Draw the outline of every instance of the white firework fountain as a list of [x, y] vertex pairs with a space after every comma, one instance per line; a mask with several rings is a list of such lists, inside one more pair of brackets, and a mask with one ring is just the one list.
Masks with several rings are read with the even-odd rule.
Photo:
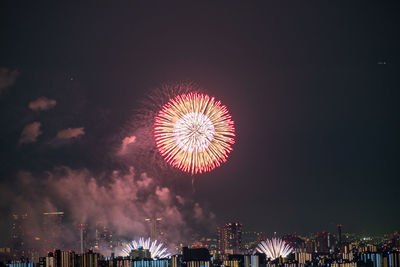
[[266, 241], [261, 241], [261, 242], [256, 249], [257, 251], [266, 255], [266, 257], [272, 259], [270, 260], [275, 260], [275, 259], [280, 257], [284, 258], [288, 256], [293, 250], [293, 248], [286, 244], [286, 242], [279, 238], [272, 238], [272, 240], [267, 239]]
[[149, 250], [152, 258], [166, 258], [171, 256], [167, 249], [162, 242], [160, 242], [156, 240], [153, 241], [149, 238], [145, 240], [143, 237], [138, 240], [134, 240], [129, 243], [125, 244], [125, 245], [121, 250], [122, 257], [123, 256], [129, 256], [132, 250], [135, 250], [141, 248], [145, 250]]

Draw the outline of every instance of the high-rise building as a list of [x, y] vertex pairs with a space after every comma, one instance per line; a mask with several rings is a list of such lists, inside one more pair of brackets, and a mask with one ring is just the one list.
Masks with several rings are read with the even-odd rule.
[[96, 251], [113, 250], [113, 234], [109, 229], [109, 228], [105, 226], [101, 223], [97, 223], [96, 225], [95, 234], [94, 248]]
[[131, 258], [132, 259], [137, 260], [152, 259], [151, 254], [149, 249], [144, 249], [141, 247], [137, 248], [139, 249], [133, 249], [129, 254], [129, 255]]
[[211, 257], [208, 249], [204, 248], [193, 248], [183, 247], [182, 252], [182, 259], [184, 262], [193, 261], [210, 261], [210, 257]]
[[13, 215], [12, 213], [11, 232], [11, 240], [12, 256], [14, 257], [18, 257], [25, 256], [26, 250], [25, 240], [26, 238], [26, 226], [28, 217], [28, 213], [20, 214], [14, 213]]
[[395, 249], [400, 250], [400, 235], [398, 231], [395, 231], [391, 236], [391, 240], [392, 248]]
[[224, 260], [223, 262], [222, 260], [222, 265], [225, 266], [235, 267], [239, 267], [241, 266], [241, 262], [238, 260]]
[[40, 237], [42, 243], [44, 247], [44, 249], [48, 251], [57, 248], [64, 248], [63, 244], [60, 244], [60, 240], [64, 239], [60, 238], [63, 233], [62, 224], [63, 222], [64, 212], [60, 211], [53, 211], [51, 212], [45, 212], [41, 215], [43, 215], [43, 230], [44, 230], [46, 234]]
[[224, 254], [238, 254], [242, 252], [242, 224], [241, 224], [237, 222], [233, 223], [228, 223], [220, 227], [218, 227], [218, 247], [219, 253]]
[[340, 224], [337, 225], [338, 229], [338, 240], [339, 246], [342, 242], [342, 225]]
[[282, 236], [282, 240], [284, 240], [288, 245], [292, 247], [297, 251], [298, 251], [305, 247], [304, 243], [306, 242], [301, 238], [295, 233], [296, 234], [286, 234]]
[[75, 267], [75, 258], [76, 256], [74, 251], [62, 251], [60, 257], [61, 266], [59, 267]]
[[54, 211], [52, 212], [44, 212], [43, 215], [43, 224], [48, 228], [46, 229], [52, 230], [61, 226], [63, 221], [64, 213], [63, 211]]
[[87, 267], [98, 267], [98, 260], [100, 255], [97, 253], [92, 253], [94, 252], [90, 250], [88, 253], [82, 253], [77, 255], [76, 258], [76, 266]]
[[245, 259], [246, 256], [244, 255], [238, 254], [234, 254], [232, 255], [228, 255], [228, 258], [222, 261], [222, 263], [224, 266], [237, 267], [244, 267], [246, 262]]
[[305, 239], [304, 247], [306, 252], [309, 253], [313, 253], [317, 251], [317, 243], [315, 239], [311, 238], [306, 238], [308, 239]]
[[252, 254], [252, 253], [258, 244], [262, 241], [266, 239], [264, 234], [261, 232], [247, 231], [243, 231], [242, 234], [242, 248], [244, 251], [244, 252]]
[[333, 250], [335, 246], [335, 235], [332, 234], [324, 231], [325, 232], [317, 233], [316, 240], [317, 252], [322, 253], [331, 253]]
[[[99, 266], [103, 266], [128, 267], [176, 267], [181, 266], [179, 262], [177, 257], [173, 257], [171, 260], [167, 259], [159, 259], [151, 260], [153, 259], [141, 260], [135, 260], [128, 257], [117, 257], [117, 258], [99, 262], [101, 263], [97, 265]], [[205, 265], [200, 265], [199, 263], [198, 267], [203, 266], [207, 266]]]
[[210, 261], [210, 257], [211, 257], [208, 249], [204, 248], [197, 248], [193, 249], [185, 247], [182, 250], [182, 266], [186, 265], [188, 267], [200, 267], [205, 266], [209, 267], [211, 262]]
[[147, 223], [149, 227], [149, 233], [148, 237], [152, 238], [150, 239], [152, 240], [156, 240], [161, 238], [163, 233], [162, 234], [161, 228], [161, 224], [162, 218], [146, 218], [145, 220]]
[[265, 265], [261, 263], [263, 263], [263, 259], [265, 259], [265, 257], [260, 254], [257, 253], [250, 256], [250, 260], [251, 261], [245, 260], [245, 266], [258, 267], [261, 265], [261, 266]]
[[[361, 254], [360, 255], [360, 260], [364, 262], [365, 263], [370, 263], [370, 266], [379, 267], [384, 266], [383, 263], [383, 259], [382, 254], [378, 253], [363, 253]], [[386, 266], [388, 266], [387, 264]]]
[[306, 264], [306, 262], [311, 262], [312, 260], [312, 255], [311, 253], [301, 252], [296, 252], [295, 254], [294, 252], [295, 259], [298, 263], [302, 264]]
[[83, 254], [86, 250], [88, 246], [87, 241], [87, 235], [88, 225], [86, 224], [80, 224], [78, 225], [79, 235], [79, 243], [80, 253]]

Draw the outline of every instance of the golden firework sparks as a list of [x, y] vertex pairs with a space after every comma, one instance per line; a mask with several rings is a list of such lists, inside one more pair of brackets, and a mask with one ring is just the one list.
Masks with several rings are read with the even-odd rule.
[[177, 96], [162, 107], [155, 119], [155, 137], [157, 146], [161, 154], [169, 164], [182, 170], [193, 174], [205, 172], [212, 170], [227, 160], [228, 155], [232, 149], [231, 146], [234, 142], [235, 131], [234, 124], [228, 112], [227, 108], [214, 98], [204, 94], [196, 93], [190, 93]]

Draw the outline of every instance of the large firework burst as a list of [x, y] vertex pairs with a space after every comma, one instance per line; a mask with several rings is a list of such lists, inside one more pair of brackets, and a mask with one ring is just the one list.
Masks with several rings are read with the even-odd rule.
[[166, 258], [171, 256], [166, 247], [164, 247], [164, 244], [156, 240], [152, 241], [149, 237], [146, 241], [144, 238], [140, 238], [139, 240], [135, 240], [128, 243], [122, 248], [122, 254], [125, 256], [129, 256], [131, 251], [132, 250], [141, 248], [149, 250], [152, 258]]
[[196, 93], [189, 93], [176, 96], [163, 106], [156, 117], [155, 122], [155, 137], [157, 146], [161, 154], [169, 164], [182, 170], [193, 174], [205, 172], [212, 170], [227, 160], [228, 154], [232, 149], [231, 146], [234, 142], [235, 131], [233, 122], [228, 112], [227, 108], [214, 98], [204, 94]]
[[272, 238], [272, 240], [267, 239], [266, 241], [261, 241], [261, 242], [256, 249], [259, 252], [265, 254], [268, 259], [269, 257], [272, 261], [273, 260], [280, 257], [284, 258], [288, 256], [293, 250], [293, 248], [287, 245], [282, 239], [278, 238]]

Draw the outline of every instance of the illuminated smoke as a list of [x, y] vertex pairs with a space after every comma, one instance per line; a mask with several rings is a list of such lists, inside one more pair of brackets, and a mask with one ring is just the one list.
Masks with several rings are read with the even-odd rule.
[[[162, 85], [158, 88], [154, 89], [141, 100], [140, 107], [136, 110], [130, 121], [125, 126], [120, 135], [115, 138], [115, 153], [121, 161], [128, 165], [134, 164], [136, 168], [153, 174], [159, 175], [161, 170], [165, 176], [165, 171], [172, 171], [169, 165], [160, 154], [157, 148], [154, 136], [154, 126], [155, 120], [159, 112], [169, 100], [179, 95], [186, 94], [190, 92], [201, 92], [204, 90], [192, 82], [176, 82], [174, 83], [167, 83]], [[136, 141], [127, 143], [126, 141], [134, 135]]]
[[[144, 173], [135, 174], [133, 167], [126, 171], [117, 171], [95, 174], [87, 169], [72, 169], [68, 167], [60, 167], [37, 175], [22, 170], [16, 175], [15, 183], [9, 187], [4, 186], [0, 188], [0, 193], [6, 201], [0, 204], [1, 208], [10, 207], [13, 212], [29, 214], [29, 230], [26, 242], [34, 248], [52, 249], [57, 248], [77, 249], [79, 233], [76, 229], [77, 224], [87, 224], [91, 232], [97, 224], [105, 225], [113, 234], [114, 240], [125, 240], [133, 236], [146, 236], [149, 230], [146, 218], [160, 217], [164, 219], [160, 227], [164, 234], [163, 238], [173, 247], [174, 244], [184, 242], [189, 239], [195, 229], [199, 227], [208, 231], [214, 227], [215, 215], [202, 207], [190, 198], [185, 197], [185, 193], [161, 183], [158, 177], [151, 177]], [[63, 211], [66, 219], [61, 228], [49, 235], [49, 231], [43, 223], [43, 213], [50, 211]], [[53, 240], [48, 240], [50, 245], [45, 244], [41, 241], [54, 237]], [[94, 238], [94, 233], [88, 232], [88, 238]], [[35, 241], [34, 237], [40, 237], [40, 241]]]

